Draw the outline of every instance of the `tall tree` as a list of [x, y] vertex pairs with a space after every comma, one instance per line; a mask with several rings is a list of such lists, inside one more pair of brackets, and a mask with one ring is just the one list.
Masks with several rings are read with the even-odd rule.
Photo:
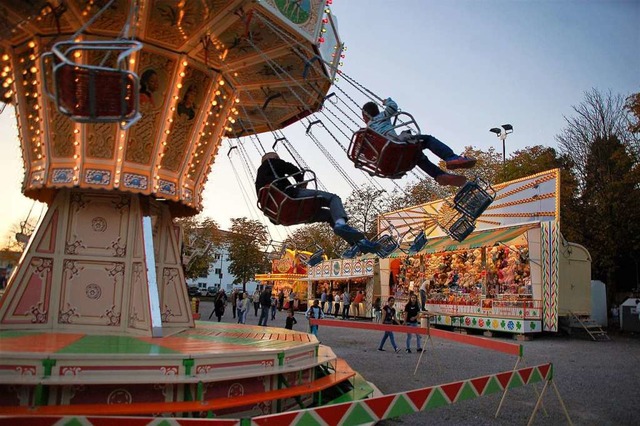
[[616, 138], [626, 148], [637, 154], [638, 139], [629, 129], [630, 118], [629, 113], [625, 108], [625, 98], [620, 95], [614, 95], [610, 92], [603, 94], [595, 89], [585, 92], [585, 98], [581, 104], [572, 107], [574, 115], [570, 117], [565, 117], [566, 126], [556, 138], [561, 153], [568, 155], [574, 163], [574, 171], [581, 192], [585, 190], [587, 166], [593, 143], [598, 139], [604, 141]]
[[295, 230], [285, 239], [285, 243], [288, 248], [294, 248], [298, 250], [304, 250], [314, 252], [318, 246], [322, 248], [326, 256], [330, 259], [339, 258], [347, 247], [347, 245], [341, 238], [336, 235], [330, 227], [323, 223], [315, 223], [301, 226]]
[[185, 278], [196, 278], [202, 276], [207, 276], [217, 248], [223, 243], [221, 237], [217, 223], [212, 219], [208, 217], [189, 217], [176, 219], [175, 223], [181, 227], [183, 235], [182, 248], [183, 263]]
[[349, 224], [361, 230], [370, 239], [374, 237], [377, 233], [377, 219], [380, 214], [386, 212], [388, 209], [389, 198], [386, 191], [365, 184], [352, 193], [345, 202], [345, 209], [349, 216]]
[[232, 218], [231, 232], [228, 238], [230, 263], [228, 269], [236, 278], [235, 283], [241, 283], [243, 287], [243, 291], [246, 291], [246, 283], [250, 280], [254, 278], [257, 273], [269, 272], [270, 264], [266, 256], [265, 249], [268, 243], [268, 233], [266, 227], [258, 221], [244, 217], [240, 218]]
[[640, 92], [630, 95], [627, 99], [625, 107], [631, 115], [629, 126], [629, 131], [636, 134], [640, 134]]
[[584, 245], [590, 250], [592, 257], [592, 277], [603, 280], [607, 285], [611, 301], [616, 292], [637, 286], [637, 266], [640, 257], [640, 167], [638, 160], [635, 135], [629, 131], [630, 111], [626, 109], [622, 96], [604, 95], [595, 90], [586, 93], [584, 102], [573, 108], [576, 115], [565, 119], [568, 125], [557, 138], [561, 152], [571, 159], [577, 184], [575, 196], [575, 214], [572, 218], [575, 241]]

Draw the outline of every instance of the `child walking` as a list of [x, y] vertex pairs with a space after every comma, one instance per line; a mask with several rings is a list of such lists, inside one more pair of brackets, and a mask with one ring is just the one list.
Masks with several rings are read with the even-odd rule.
[[291, 310], [289, 310], [286, 318], [285, 325], [285, 329], [292, 330], [294, 324], [297, 324], [297, 321], [294, 316], [294, 312]]
[[[389, 297], [387, 304], [383, 307], [382, 314], [382, 323], [390, 325], [398, 323], [395, 319], [396, 315], [396, 311], [394, 307], [395, 301], [395, 297]], [[395, 352], [397, 353], [401, 350], [396, 346], [394, 335], [392, 331], [385, 331], [384, 335], [382, 339], [378, 348], [378, 351], [385, 351], [384, 346], [387, 339], [389, 339]]]

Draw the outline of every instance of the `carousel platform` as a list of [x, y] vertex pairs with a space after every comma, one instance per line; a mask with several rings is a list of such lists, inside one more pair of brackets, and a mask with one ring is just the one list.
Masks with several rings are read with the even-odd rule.
[[[188, 412], [207, 412], [210, 416], [239, 415], [259, 415], [324, 404], [349, 391], [343, 386], [357, 374], [327, 347], [320, 345], [314, 335], [273, 327], [263, 327], [237, 324], [199, 322], [196, 328], [188, 329], [167, 337], [156, 338], [127, 335], [100, 335], [39, 331], [0, 331], [0, 415], [95, 414], [121, 415], [144, 414], [176, 414]], [[322, 393], [326, 390], [342, 386], [347, 391]]]

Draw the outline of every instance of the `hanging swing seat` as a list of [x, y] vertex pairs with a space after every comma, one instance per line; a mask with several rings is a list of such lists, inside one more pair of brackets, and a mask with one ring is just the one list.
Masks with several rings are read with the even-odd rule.
[[323, 206], [323, 198], [316, 196], [294, 198], [286, 192], [293, 189], [306, 187], [310, 183], [316, 184], [315, 175], [311, 170], [302, 170], [298, 173], [310, 173], [312, 177], [295, 184], [291, 184], [287, 177], [278, 178], [270, 184], [259, 189], [257, 206], [270, 220], [273, 224], [288, 226], [306, 223], [312, 223], [318, 212]]
[[317, 265], [323, 261], [324, 259], [324, 250], [320, 247], [317, 251], [312, 254], [306, 262], [303, 262], [309, 267], [313, 267]]
[[419, 229], [409, 228], [398, 240], [399, 246], [398, 248], [404, 253], [409, 255], [413, 255], [421, 251], [426, 245], [428, 240], [425, 234], [424, 230]]
[[[396, 179], [402, 177], [416, 166], [422, 152], [422, 148], [419, 142], [408, 137], [406, 139], [390, 135], [382, 135], [369, 128], [357, 130], [352, 137], [347, 153], [348, 157], [354, 164], [356, 168], [360, 168], [373, 176]], [[400, 133], [419, 134], [420, 130], [412, 115], [404, 112], [398, 112], [389, 118], [393, 127], [393, 131]]]
[[409, 248], [409, 254], [415, 254], [419, 252], [424, 248], [428, 241], [428, 240], [424, 232], [425, 231], [420, 231], [416, 237], [414, 238], [413, 242]]
[[399, 247], [398, 241], [389, 234], [385, 234], [373, 241], [380, 246], [380, 247], [376, 253], [380, 258], [386, 258]]
[[453, 239], [459, 242], [461, 242], [469, 236], [475, 229], [475, 224], [470, 218], [463, 214], [452, 215], [449, 221], [441, 225], [444, 231]]
[[495, 198], [496, 194], [495, 190], [486, 182], [477, 176], [474, 180], [470, 180], [458, 191], [453, 200], [454, 208], [461, 213], [469, 217], [471, 221], [475, 221], [489, 206]]
[[[45, 92], [54, 101], [59, 112], [80, 123], [120, 123], [122, 128], [126, 129], [137, 121], [142, 116], [139, 112], [139, 80], [137, 74], [128, 70], [128, 59], [132, 53], [142, 48], [142, 43], [126, 40], [116, 40], [114, 41], [84, 41], [80, 42], [66, 41], [56, 43], [51, 51], [42, 55], [42, 67], [46, 70], [48, 57], [53, 83], [53, 93], [45, 86]], [[116, 55], [116, 69], [103, 64], [93, 65], [74, 62], [86, 58], [95, 58], [98, 54], [103, 55], [103, 63], [112, 55]]]
[[353, 136], [347, 153], [349, 158], [354, 164], [356, 168], [360, 168], [367, 172], [373, 176], [395, 179], [401, 178], [409, 171], [415, 167], [422, 151], [420, 143], [411, 140], [405, 141], [400, 141], [380, 134], [368, 128], [358, 130]]

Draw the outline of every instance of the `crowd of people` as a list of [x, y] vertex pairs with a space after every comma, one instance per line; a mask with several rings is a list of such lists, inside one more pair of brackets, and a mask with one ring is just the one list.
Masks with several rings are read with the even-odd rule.
[[[293, 330], [298, 322], [295, 317], [295, 306], [296, 294], [291, 290], [286, 297], [282, 290], [274, 294], [272, 286], [266, 286], [262, 289], [257, 289], [252, 294], [235, 289], [229, 295], [223, 290], [219, 291], [214, 300], [214, 308], [208, 319], [215, 315], [220, 323], [225, 313], [226, 307], [230, 302], [233, 317], [240, 324], [246, 324], [249, 313], [253, 310], [254, 316], [258, 318], [258, 325], [267, 327], [269, 319], [274, 322], [278, 311], [286, 311], [285, 329]], [[308, 322], [308, 327], [307, 331], [317, 337], [319, 328], [317, 324], [312, 323], [312, 319], [323, 319], [327, 317], [349, 319], [351, 306], [354, 305], [355, 315], [360, 316], [360, 306], [365, 297], [364, 291], [360, 290], [355, 291], [353, 296], [347, 291], [328, 291], [324, 288], [322, 293], [310, 303], [304, 315]], [[380, 296], [373, 301], [373, 322], [391, 325], [397, 325], [401, 324], [413, 327], [418, 327], [422, 307], [418, 300], [418, 295], [412, 292], [409, 301], [400, 312], [396, 312], [395, 297], [389, 297], [383, 307]], [[393, 350], [398, 353], [401, 349], [397, 346], [393, 331], [385, 331], [378, 347], [378, 351], [384, 351], [384, 345], [388, 339], [391, 343]], [[412, 353], [411, 345], [414, 335], [416, 342], [416, 352], [422, 352], [422, 343], [420, 334], [407, 333], [405, 352]]]

